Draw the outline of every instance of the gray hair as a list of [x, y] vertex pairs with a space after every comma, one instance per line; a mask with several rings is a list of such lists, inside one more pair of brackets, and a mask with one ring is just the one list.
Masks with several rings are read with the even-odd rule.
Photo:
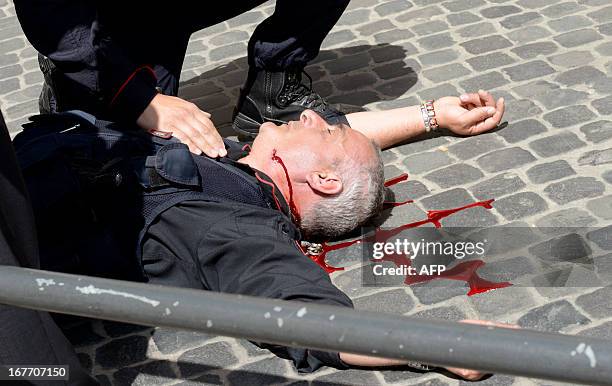
[[367, 164], [362, 164], [351, 157], [345, 157], [338, 162], [337, 168], [343, 183], [343, 189], [339, 194], [319, 200], [302, 218], [301, 227], [308, 237], [322, 237], [331, 238], [340, 236], [353, 230], [366, 222], [381, 210], [384, 197], [384, 175], [383, 164], [380, 150], [377, 145], [371, 142], [375, 156], [373, 160]]

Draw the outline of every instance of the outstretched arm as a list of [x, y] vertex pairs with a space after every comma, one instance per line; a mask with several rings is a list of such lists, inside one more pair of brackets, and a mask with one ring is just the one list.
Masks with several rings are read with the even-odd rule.
[[[492, 129], [500, 123], [503, 115], [505, 106], [503, 98], [499, 98], [496, 102], [491, 93], [481, 90], [477, 93], [464, 94], [459, 97], [444, 97], [434, 101], [434, 108], [439, 126], [460, 135], [476, 135]], [[425, 133], [425, 127], [419, 106], [410, 106], [412, 107], [401, 108], [384, 111], [363, 112], [353, 113], [346, 116], [352, 128], [361, 132], [374, 141], [383, 149], [419, 135]]]
[[[340, 353], [340, 357], [342, 361], [351, 366], [370, 367], [379, 367], [396, 366], [409, 365], [411, 362], [402, 360], [380, 358], [363, 355], [344, 353]], [[449, 371], [467, 380], [475, 381], [480, 379], [487, 374], [480, 371], [457, 368], [445, 368]], [[461, 323], [474, 324], [494, 327], [509, 328], [515, 329], [520, 327], [516, 325], [478, 320], [462, 320]]]

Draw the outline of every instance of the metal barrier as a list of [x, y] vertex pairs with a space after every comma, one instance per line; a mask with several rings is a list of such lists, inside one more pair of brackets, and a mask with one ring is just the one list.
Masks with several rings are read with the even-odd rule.
[[0, 266], [0, 303], [29, 308], [152, 326], [160, 326], [201, 331], [262, 342], [401, 359], [408, 359], [436, 365], [469, 368], [491, 372], [597, 385], [612, 385], [612, 342], [598, 339], [532, 331], [489, 327], [450, 322], [426, 320], [329, 306], [192, 290], [5, 266]]

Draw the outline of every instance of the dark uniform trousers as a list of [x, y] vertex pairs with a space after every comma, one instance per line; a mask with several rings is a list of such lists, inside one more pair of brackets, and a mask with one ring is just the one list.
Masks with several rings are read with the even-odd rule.
[[[57, 94], [48, 109], [63, 111], [77, 109], [86, 111], [101, 119], [129, 122], [134, 122], [157, 92], [156, 87], [167, 95], [176, 95], [181, 71], [189, 39], [192, 33], [241, 14], [261, 4], [262, 0], [188, 1], [158, 2], [107, 0], [103, 1], [59, 0], [15, 0], [17, 14], [26, 35], [35, 48], [49, 60], [42, 59], [41, 68]], [[258, 25], [248, 43], [248, 60], [251, 68], [275, 71], [302, 67], [318, 55], [322, 41], [340, 17], [350, 0], [277, 0], [274, 13]]]
[[[70, 378], [69, 385], [93, 385], [97, 384], [82, 368], [71, 346], [48, 313], [0, 305], [0, 364], [31, 365], [70, 365]], [[0, 115], [0, 264], [33, 268], [38, 268], [38, 253], [34, 221], [25, 187], [17, 163], [9, 135], [1, 114]], [[31, 383], [38, 385], [57, 385], [62, 383], [55, 381], [39, 381]]]

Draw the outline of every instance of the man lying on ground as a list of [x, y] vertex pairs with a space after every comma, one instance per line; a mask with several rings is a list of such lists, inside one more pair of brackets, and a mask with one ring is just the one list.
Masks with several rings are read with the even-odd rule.
[[[457, 97], [445, 97], [428, 106], [403, 108], [382, 112], [362, 112], [348, 115], [338, 125], [330, 125], [313, 111], [305, 110], [298, 120], [280, 126], [264, 123], [250, 149], [232, 141], [226, 141], [228, 156], [216, 159], [191, 154], [185, 145], [169, 140], [147, 136], [141, 132], [113, 131], [113, 123], [87, 121], [76, 115], [40, 116], [14, 140], [35, 207], [41, 242], [41, 264], [43, 268], [146, 281], [151, 283], [351, 307], [352, 301], [333, 284], [324, 270], [303, 254], [298, 244], [302, 237], [336, 237], [357, 228], [380, 211], [384, 193], [383, 167], [380, 150], [439, 126], [461, 135], [479, 134], [498, 126], [504, 111], [503, 98], [496, 102], [488, 92], [481, 92]], [[299, 371], [313, 371], [323, 365], [336, 367], [401, 365], [407, 362], [351, 354], [323, 352], [301, 348], [262, 345], [282, 357], [291, 359]], [[483, 375], [478, 372], [458, 369], [449, 369], [462, 376], [475, 380]]]

